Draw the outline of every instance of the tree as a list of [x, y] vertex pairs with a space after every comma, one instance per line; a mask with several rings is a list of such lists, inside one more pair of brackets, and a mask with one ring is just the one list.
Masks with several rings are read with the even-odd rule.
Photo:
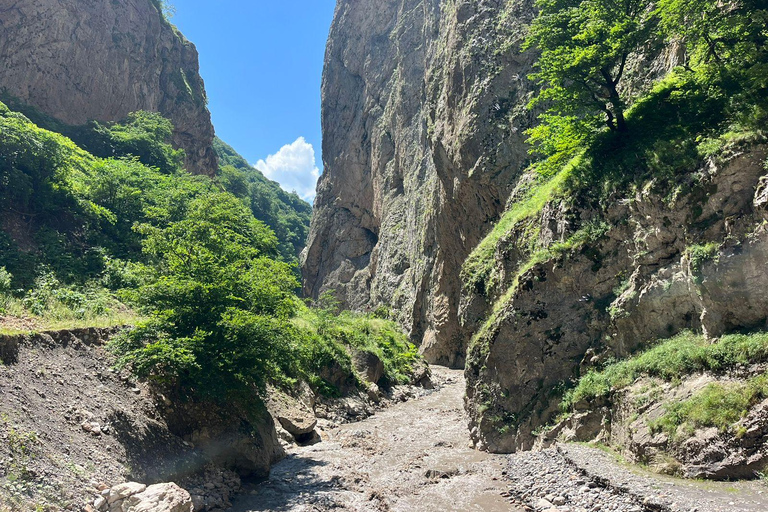
[[185, 155], [183, 149], [175, 150], [172, 145], [174, 127], [172, 123], [157, 112], [138, 111], [131, 113], [123, 122], [102, 124], [94, 121], [73, 133], [73, 138], [85, 149], [91, 153], [102, 158], [136, 156], [143, 165], [157, 168], [168, 175], [182, 168]]
[[695, 64], [718, 63], [726, 65], [748, 65], [760, 61], [765, 61], [768, 43], [768, 10], [763, 0], [734, 0], [722, 2], [714, 2], [710, 0], [659, 0], [658, 9], [666, 32], [682, 39]]
[[[544, 124], [565, 119], [581, 125], [583, 129], [593, 128], [599, 120], [612, 131], [623, 133], [628, 130], [624, 115], [628, 98], [622, 83], [629, 59], [656, 38], [658, 23], [652, 0], [536, 0], [539, 13], [532, 23], [525, 48], [536, 48], [542, 52], [537, 64], [538, 71], [531, 76], [542, 85], [542, 90], [532, 104], [545, 105], [546, 113], [542, 120]], [[538, 137], [534, 130], [533, 139]]]
[[121, 363], [130, 365], [138, 376], [172, 384], [192, 395], [205, 398], [234, 398], [264, 384], [274, 371], [275, 362], [285, 359], [293, 330], [289, 320], [298, 306], [293, 291], [299, 286], [291, 266], [275, 260], [277, 238], [264, 224], [256, 220], [242, 203], [230, 194], [220, 193], [199, 197], [191, 203], [187, 217], [162, 228], [145, 225], [138, 228], [144, 236], [144, 249], [156, 262], [155, 276], [137, 294], [151, 319], [115, 342], [114, 347], [121, 356]]

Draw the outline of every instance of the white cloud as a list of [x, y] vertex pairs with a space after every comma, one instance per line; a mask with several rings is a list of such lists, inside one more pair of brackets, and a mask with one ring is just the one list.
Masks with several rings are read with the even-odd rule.
[[285, 191], [294, 191], [304, 200], [312, 202], [315, 196], [315, 188], [320, 172], [316, 164], [314, 148], [303, 137], [299, 137], [294, 143], [284, 146], [276, 153], [258, 161], [254, 166], [268, 178], [278, 182]]

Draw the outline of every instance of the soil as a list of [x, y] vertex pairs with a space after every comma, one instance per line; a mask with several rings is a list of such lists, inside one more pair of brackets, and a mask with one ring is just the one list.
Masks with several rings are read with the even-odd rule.
[[115, 484], [130, 478], [153, 479], [146, 469], [162, 468], [165, 462], [185, 449], [181, 440], [171, 435], [165, 427], [152, 400], [145, 389], [112, 368], [113, 360], [102, 344], [111, 331], [94, 329], [75, 334], [63, 331], [52, 336], [47, 334], [27, 336], [0, 367], [0, 461], [0, 500], [31, 510], [38, 506], [52, 510], [82, 506], [85, 500], [90, 500], [97, 483]]
[[440, 512], [453, 510], [497, 512], [523, 509], [511, 506], [504, 495], [507, 484], [503, 476], [506, 457], [475, 451], [471, 447], [463, 405], [465, 386], [462, 371], [432, 367], [435, 390], [417, 398], [394, 405], [360, 422], [343, 425], [319, 423], [322, 442], [309, 446], [291, 448], [288, 457], [273, 468], [269, 480], [255, 486], [234, 502], [233, 512], [272, 511], [315, 511], [338, 510], [361, 511], [401, 511]]

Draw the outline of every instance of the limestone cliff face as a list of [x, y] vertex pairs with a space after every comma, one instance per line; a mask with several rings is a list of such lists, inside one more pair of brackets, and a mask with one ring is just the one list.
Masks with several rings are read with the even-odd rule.
[[0, 87], [4, 92], [67, 124], [78, 125], [91, 120], [116, 121], [137, 110], [159, 111], [175, 124], [174, 144], [186, 151], [187, 167], [193, 173], [213, 175], [217, 165], [212, 146], [214, 131], [206, 105], [204, 85], [198, 71], [198, 55], [195, 47], [165, 20], [153, 0], [0, 0]]
[[528, 158], [523, 133], [533, 118], [523, 108], [532, 85], [526, 80], [533, 59], [519, 51], [521, 27], [533, 15], [530, 1], [339, 0], [328, 43], [323, 84], [324, 173], [318, 186], [314, 217], [303, 266], [305, 292], [312, 297], [333, 289], [346, 306], [357, 309], [387, 305], [407, 327], [429, 361], [461, 366], [468, 337], [459, 323], [457, 314], [461, 290], [459, 274], [463, 261], [497, 219]]
[[[652, 181], [638, 190], [616, 198], [606, 213], [584, 206], [544, 206], [537, 221], [544, 236], [563, 241], [581, 227], [604, 214], [605, 234], [575, 252], [538, 263], [516, 276], [526, 259], [510, 247], [522, 233], [512, 233], [498, 244], [495, 259], [503, 287], [511, 292], [496, 302], [496, 310], [473, 340], [467, 362], [468, 406], [472, 436], [478, 446], [498, 453], [531, 448], [536, 440], [531, 433], [552, 421], [559, 411], [559, 387], [611, 358], [624, 359], [646, 344], [691, 329], [713, 338], [735, 330], [764, 328], [768, 318], [768, 238], [766, 206], [765, 145], [752, 143], [733, 147], [693, 168], [675, 194]], [[717, 249], [704, 261], [695, 261], [689, 248], [709, 244]], [[465, 289], [464, 304], [494, 299]], [[479, 317], [465, 314], [467, 322]]]

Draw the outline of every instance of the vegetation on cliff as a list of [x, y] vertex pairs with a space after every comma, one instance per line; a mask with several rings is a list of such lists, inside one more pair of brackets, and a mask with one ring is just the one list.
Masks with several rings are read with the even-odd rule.
[[[327, 365], [339, 365], [355, 380], [349, 353], [352, 348], [372, 351], [383, 359], [388, 382], [401, 382], [418, 356], [397, 327], [387, 321], [345, 312], [335, 321], [336, 313], [308, 308], [295, 294], [299, 285], [294, 264], [306, 225], [308, 206], [292, 194], [277, 194], [275, 184], [243, 168], [240, 157], [221, 143], [225, 166], [219, 179], [188, 175], [182, 168], [183, 156], [168, 144], [173, 126], [157, 114], [133, 113], [124, 124], [92, 124], [80, 131], [80, 142], [99, 156], [86, 151], [62, 135], [41, 128], [0, 103], [0, 197], [2, 201], [0, 243], [0, 313], [16, 318], [22, 331], [29, 320], [33, 329], [57, 326], [62, 322], [136, 323], [136, 327], [114, 342], [113, 349], [137, 376], [171, 385], [196, 398], [236, 399], [246, 397], [269, 382], [287, 385], [304, 378], [323, 392], [332, 392], [336, 383], [325, 381]], [[254, 216], [255, 211], [268, 212], [286, 237], [280, 239], [268, 225]]]
[[[643, 283], [653, 271], [648, 264], [664, 267], [685, 259], [694, 275], [701, 266], [717, 260], [723, 241], [719, 232], [702, 236], [710, 226], [729, 226], [729, 219], [700, 216], [712, 190], [707, 188], [707, 166], [714, 168], [736, 151], [745, 151], [766, 140], [765, 126], [768, 119], [766, 27], [768, 12], [762, 4], [749, 0], [716, 4], [689, 2], [625, 2], [619, 10], [614, 3], [573, 0], [539, 0], [540, 11], [531, 28], [527, 47], [541, 52], [534, 76], [543, 89], [533, 104], [541, 113], [538, 126], [527, 132], [535, 161], [519, 184], [500, 222], [470, 255], [463, 266], [464, 296], [474, 309], [479, 302], [487, 313], [475, 332], [467, 356], [473, 426], [478, 426], [478, 438], [503, 451], [528, 442], [531, 429], [551, 419], [556, 401], [590, 362], [584, 351], [623, 353], [647, 339], [613, 340], [620, 318], [611, 308], [633, 271]], [[645, 201], [672, 210], [682, 203], [692, 210], [679, 234], [688, 247], [663, 253], [664, 261], [648, 259], [644, 240], [616, 241], [628, 232], [621, 223], [635, 223], [633, 205]], [[563, 374], [555, 378], [550, 370], [527, 372], [518, 383], [498, 367], [517, 343], [526, 346], [540, 343], [531, 357], [531, 366], [556, 367]], [[570, 288], [569, 265], [577, 265], [581, 272], [615, 269], [615, 292], [599, 293], [583, 282]], [[578, 296], [573, 305], [532, 296], [565, 288]], [[582, 323], [569, 339], [568, 327], [552, 317], [572, 311], [580, 311], [570, 319]], [[760, 220], [746, 212], [739, 232], [753, 230]], [[577, 389], [596, 385], [597, 374], [588, 374]], [[662, 234], [671, 226], [659, 226], [654, 242], [670, 244]], [[559, 349], [568, 354], [568, 361], [552, 361]], [[678, 414], [715, 401], [706, 399]], [[512, 396], [526, 387], [525, 397]], [[670, 324], [669, 335], [681, 328]], [[678, 66], [661, 71], [671, 61]]]
[[301, 199], [296, 193], [284, 191], [279, 184], [266, 178], [260, 171], [250, 164], [231, 147], [216, 137], [213, 146], [219, 158], [220, 168], [219, 180], [225, 189], [242, 200], [251, 210], [256, 218], [266, 223], [278, 236], [278, 250], [284, 261], [294, 261], [303, 249], [309, 232], [310, 219], [312, 212], [312, 206]]

